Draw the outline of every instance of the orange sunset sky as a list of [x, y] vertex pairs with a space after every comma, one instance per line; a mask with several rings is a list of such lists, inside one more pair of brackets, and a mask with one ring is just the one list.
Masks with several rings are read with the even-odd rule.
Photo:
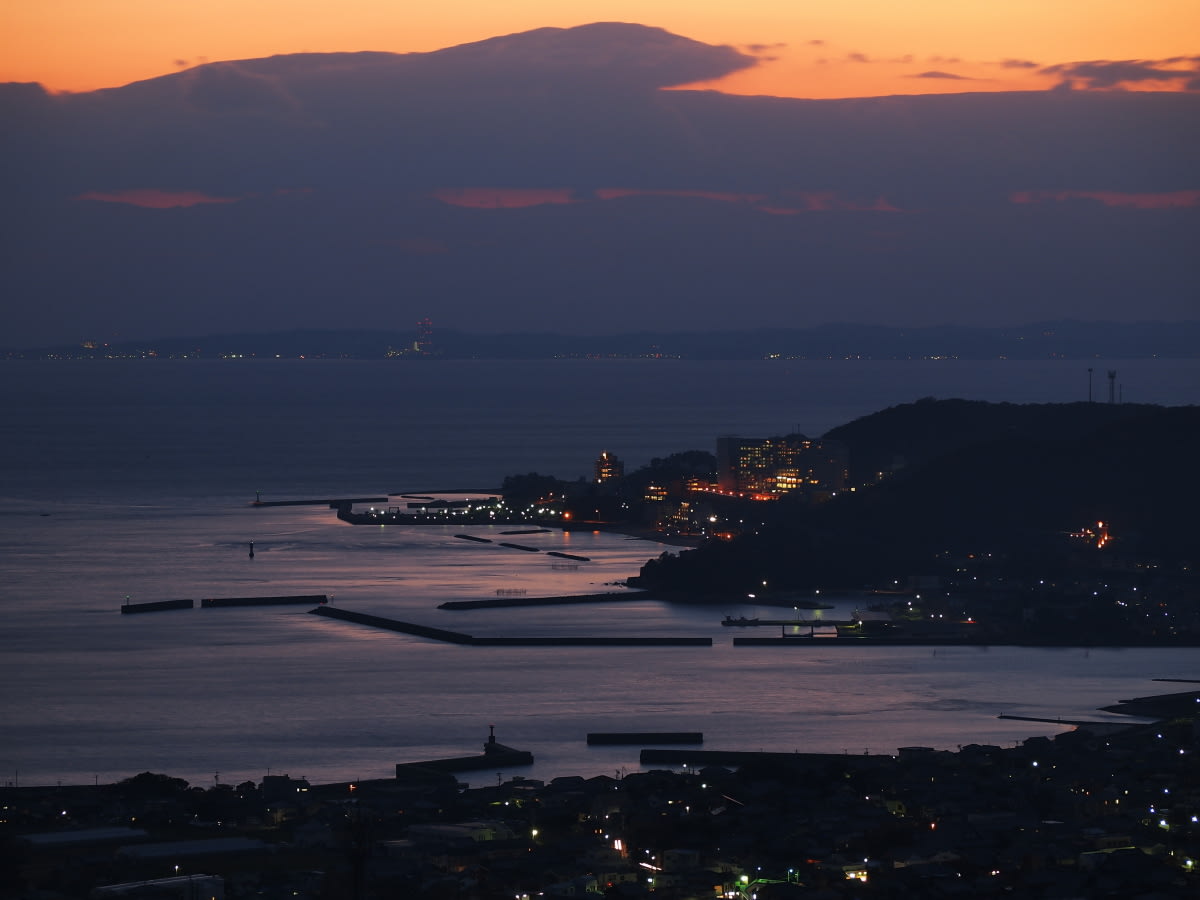
[[[1195, 70], [1200, 49], [1200, 0], [745, 0], [719, 3], [702, 0], [576, 0], [568, 5], [558, 0], [449, 0], [440, 4], [387, 0], [0, 0], [0, 81], [39, 82], [51, 91], [86, 91], [159, 76], [202, 63], [289, 53], [371, 50], [398, 52], [427, 51], [546, 26], [567, 27], [598, 21], [622, 21], [654, 26], [709, 44], [729, 44], [763, 59], [755, 68], [703, 86], [734, 93], [820, 98], [970, 91], [1047, 89], [1060, 77], [1040, 70], [1050, 66], [1090, 61], [1137, 61], [1163, 71]], [[1184, 77], [1142, 79], [1123, 87], [1154, 90], [1180, 90]]]

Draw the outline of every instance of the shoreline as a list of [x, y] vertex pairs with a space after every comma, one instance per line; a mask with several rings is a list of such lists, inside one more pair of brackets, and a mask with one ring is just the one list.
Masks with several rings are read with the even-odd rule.
[[[742, 765], [760, 761], [797, 760], [854, 760], [865, 763], [877, 763], [901, 758], [905, 751], [921, 750], [958, 755], [964, 750], [934, 750], [930, 748], [897, 748], [896, 752], [869, 753], [857, 755], [827, 751], [769, 751], [757, 750], [642, 747], [639, 754], [642, 766], [682, 765], [686, 762], [708, 761], [715, 765]], [[1096, 729], [1105, 733], [1155, 726], [1173, 719], [1187, 718], [1200, 704], [1200, 690], [1139, 697], [1100, 707], [1098, 711], [1128, 716], [1128, 720], [1094, 721], [1001, 714], [997, 718], [1052, 724], [1080, 731]], [[407, 781], [399, 775], [430, 765], [426, 762], [397, 762], [397, 776], [336, 781], [307, 783], [307, 790], [314, 796], [370, 788], [386, 790], [404, 790]], [[120, 786], [125, 779], [110, 782], [30, 785], [0, 784], [0, 796], [35, 796], [47, 794], [102, 792]], [[523, 768], [533, 763], [506, 763], [497, 761], [495, 768]], [[475, 761], [487, 760], [486, 754], [460, 758]], [[454, 762], [461, 759], [456, 757], [432, 762]], [[517, 781], [526, 780], [523, 775], [510, 776]]]

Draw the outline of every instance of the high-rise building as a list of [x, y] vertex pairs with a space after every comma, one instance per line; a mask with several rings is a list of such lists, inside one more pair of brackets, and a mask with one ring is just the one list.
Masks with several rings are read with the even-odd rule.
[[624, 464], [613, 454], [603, 451], [594, 463], [594, 480], [597, 484], [621, 478], [624, 474]]
[[720, 490], [742, 493], [756, 493], [776, 495], [801, 491], [809, 494], [837, 492], [845, 487], [847, 475], [847, 455], [845, 445], [837, 441], [808, 438], [798, 433], [782, 437], [752, 438], [725, 436], [718, 438], [716, 452]]

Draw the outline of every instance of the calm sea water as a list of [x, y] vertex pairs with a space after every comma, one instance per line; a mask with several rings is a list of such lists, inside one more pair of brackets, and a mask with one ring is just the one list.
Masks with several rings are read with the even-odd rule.
[[[321, 507], [248, 508], [257, 490], [271, 500], [497, 486], [506, 474], [534, 471], [566, 478], [586, 476], [601, 449], [616, 453], [632, 468], [681, 449], [712, 449], [719, 434], [765, 435], [798, 429], [813, 435], [880, 408], [929, 396], [1033, 403], [1087, 399], [1086, 364], [1075, 362], [802, 362], [558, 361], [554, 362], [108, 361], [0, 365], [0, 564], [4, 613], [0, 637], [0, 780], [25, 784], [119, 779], [149, 769], [203, 784], [285, 772], [322, 781], [391, 776], [394, 763], [476, 751], [494, 722], [500, 740], [535, 753], [534, 777], [635, 770], [638, 748], [588, 748], [586, 732], [610, 730], [703, 730], [706, 748], [894, 752], [898, 746], [1007, 743], [1039, 732], [1039, 725], [997, 719], [1000, 714], [1093, 718], [1098, 705], [1164, 690], [1150, 679], [1198, 677], [1196, 651], [876, 648], [734, 648], [720, 616], [755, 613], [754, 606], [696, 608], [662, 605], [615, 585], [667, 547], [603, 533], [525, 535], [520, 542], [590, 556], [579, 568], [554, 567], [549, 557], [456, 540], [457, 529], [348, 526]], [[472, 648], [441, 644], [310, 616], [303, 607], [190, 610], [121, 617], [122, 601], [325, 592], [339, 606], [477, 634], [710, 635], [713, 648]], [[1124, 399], [1175, 405], [1200, 398], [1200, 363], [1193, 360], [1092, 362], [1097, 371], [1117, 369]], [[613, 604], [460, 613], [436, 609], [442, 600], [492, 597], [499, 588], [546, 594], [615, 591]]]

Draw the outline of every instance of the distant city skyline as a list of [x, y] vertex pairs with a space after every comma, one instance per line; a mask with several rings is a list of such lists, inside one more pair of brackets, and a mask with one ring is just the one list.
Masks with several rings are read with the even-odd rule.
[[[39, 347], [0, 346], [0, 351], [16, 358], [252, 358], [473, 359], [621, 358], [718, 360], [757, 359], [785, 361], [791, 359], [1055, 359], [1091, 362], [1128, 358], [1193, 359], [1200, 356], [1200, 319], [1180, 322], [1032, 322], [1010, 327], [891, 327], [841, 324], [804, 329], [766, 329], [714, 332], [629, 332], [585, 336], [550, 332], [493, 334], [446, 329], [438, 331], [428, 317], [403, 330], [316, 330], [161, 337], [107, 342], [93, 339]], [[1097, 385], [1106, 370], [1088, 368]]]

